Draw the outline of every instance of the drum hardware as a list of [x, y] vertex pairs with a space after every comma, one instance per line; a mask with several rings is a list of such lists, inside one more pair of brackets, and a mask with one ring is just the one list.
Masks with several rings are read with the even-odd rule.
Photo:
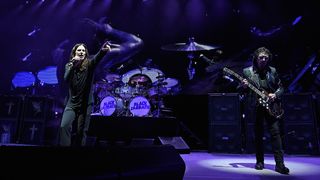
[[153, 116], [158, 117], [163, 116], [161, 112], [164, 107], [164, 102], [163, 98], [165, 95], [172, 94], [173, 91], [176, 91], [175, 87], [179, 84], [178, 81], [173, 78], [167, 78], [161, 70], [153, 68], [139, 67], [138, 69], [134, 69], [122, 75], [110, 73], [106, 75], [104, 80], [96, 83], [95, 90], [98, 94], [97, 98], [99, 102], [95, 112], [105, 116], [135, 116], [139, 117], [148, 116]]
[[187, 57], [189, 61], [187, 69], [188, 77], [189, 75], [189, 80], [191, 80], [193, 79], [196, 72], [195, 71], [195, 66], [197, 63], [195, 60], [197, 56], [196, 57], [195, 53], [199, 53], [204, 51], [217, 50], [221, 48], [220, 46], [214, 45], [202, 44], [195, 42], [195, 38], [193, 37], [189, 37], [187, 43], [178, 43], [165, 45], [161, 47], [162, 50], [169, 51], [184, 52], [188, 52]]
[[135, 93], [134, 91], [137, 90], [127, 84], [123, 84], [125, 85], [115, 88], [115, 94], [116, 94], [122, 98], [127, 100], [128, 99], [132, 98]]
[[196, 42], [194, 37], [189, 37], [187, 43], [178, 43], [165, 45], [161, 47], [162, 50], [169, 51], [174, 51], [191, 52], [195, 52], [204, 51], [215, 50], [220, 48], [220, 46], [212, 45], [200, 44]]
[[154, 83], [154, 87], [149, 89], [148, 95], [149, 93], [149, 98], [151, 99], [155, 106], [155, 109], [152, 114], [155, 117], [161, 117], [161, 109], [164, 105], [163, 100], [164, 95], [168, 94], [167, 93], [167, 89], [163, 86], [167, 84], [167, 82], [162, 82], [165, 80], [163, 79], [158, 82]]

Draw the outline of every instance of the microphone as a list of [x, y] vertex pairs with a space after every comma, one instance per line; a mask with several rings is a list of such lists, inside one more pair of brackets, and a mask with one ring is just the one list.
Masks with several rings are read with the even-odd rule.
[[72, 59], [68, 62], [68, 66], [73, 66], [74, 65], [74, 61], [76, 60]]
[[215, 63], [215, 62], [204, 55], [202, 54], [200, 54], [199, 57], [199, 59], [201, 59], [208, 63], [210, 65], [216, 64]]

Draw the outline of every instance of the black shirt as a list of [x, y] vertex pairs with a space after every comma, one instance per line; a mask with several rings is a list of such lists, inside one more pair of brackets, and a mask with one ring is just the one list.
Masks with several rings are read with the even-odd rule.
[[86, 108], [87, 106], [88, 105], [93, 103], [92, 90], [92, 86], [94, 74], [94, 70], [97, 64], [98, 64], [105, 54], [105, 52], [103, 51], [99, 51], [94, 57], [93, 59], [88, 59], [88, 62], [87, 67], [81, 70], [79, 68], [75, 68], [66, 64], [65, 77], [64, 75], [65, 80], [69, 83], [69, 96], [68, 101], [66, 106], [75, 109], [82, 108]]

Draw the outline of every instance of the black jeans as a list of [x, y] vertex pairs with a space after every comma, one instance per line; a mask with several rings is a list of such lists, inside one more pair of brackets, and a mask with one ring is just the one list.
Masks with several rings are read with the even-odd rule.
[[[73, 145], [78, 146], [84, 146], [86, 143], [86, 134], [88, 130], [90, 121], [90, 115], [92, 106], [89, 105], [87, 108], [78, 109], [74, 109], [69, 107], [66, 107], [63, 114], [61, 123], [58, 136], [58, 145], [61, 146], [69, 146]], [[73, 124], [75, 120], [77, 124], [75, 134], [74, 141], [72, 141]]]
[[264, 132], [264, 121], [266, 122], [271, 138], [271, 142], [274, 155], [275, 163], [279, 164], [283, 163], [283, 151], [281, 134], [280, 127], [280, 119], [277, 119], [270, 115], [264, 107], [260, 106], [259, 105], [256, 109], [257, 114], [256, 112], [255, 133], [255, 140], [256, 154], [256, 158], [257, 162], [264, 162], [263, 138]]

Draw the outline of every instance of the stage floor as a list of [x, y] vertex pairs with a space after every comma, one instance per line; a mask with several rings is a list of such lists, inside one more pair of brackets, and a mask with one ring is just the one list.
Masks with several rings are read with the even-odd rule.
[[221, 179], [226, 180], [237, 179], [250, 180], [257, 179], [255, 180], [266, 179], [266, 180], [273, 179], [286, 179], [303, 180], [301, 179], [315, 180], [320, 178], [320, 156], [298, 155], [285, 155], [285, 162], [286, 166], [290, 169], [290, 175], [283, 175], [278, 173], [274, 171], [275, 165], [273, 155], [269, 154], [265, 155], [265, 170], [254, 170], [255, 160], [255, 154], [224, 154], [201, 152], [192, 152], [189, 154], [181, 154], [181, 156], [184, 160], [186, 165], [186, 170], [184, 180], [204, 180]]

